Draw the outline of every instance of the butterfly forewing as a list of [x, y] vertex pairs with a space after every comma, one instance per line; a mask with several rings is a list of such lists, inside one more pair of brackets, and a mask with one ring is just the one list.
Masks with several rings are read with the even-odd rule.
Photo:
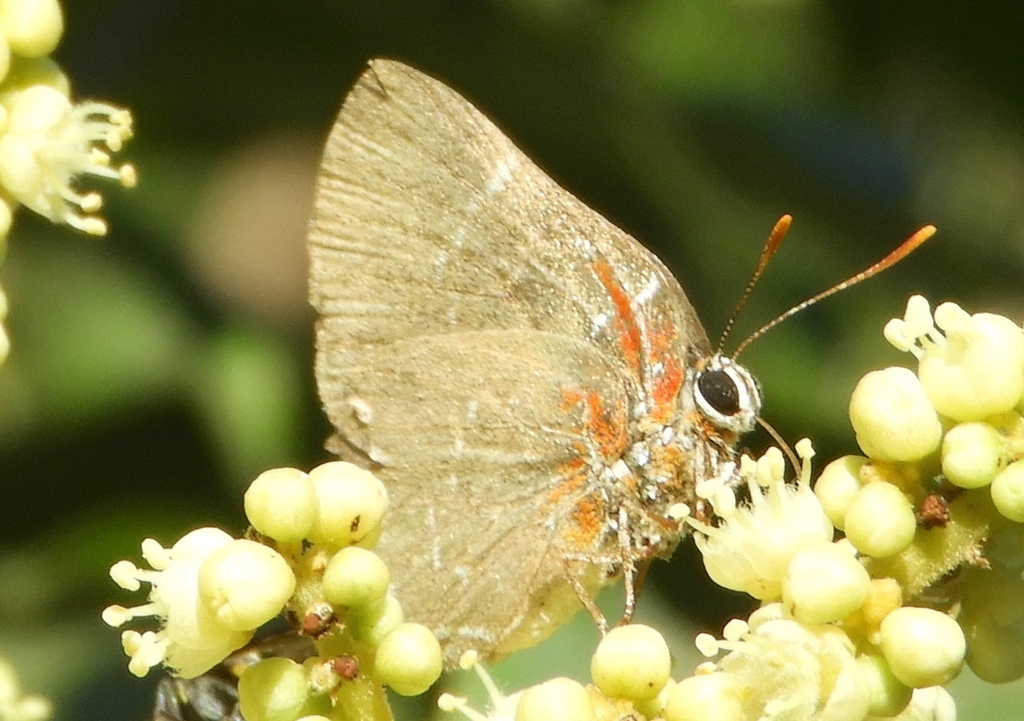
[[[685, 369], [694, 358], [709, 355], [707, 339], [680, 287], [654, 256], [548, 178], [468, 102], [442, 84], [398, 62], [376, 60], [346, 98], [325, 150], [310, 233], [311, 299], [321, 317], [317, 333], [317, 381], [326, 412], [338, 432], [331, 446], [346, 459], [375, 469], [387, 486], [393, 502], [380, 545], [407, 617], [431, 625], [442, 637], [449, 660], [468, 647], [492, 656], [529, 641], [537, 613], [563, 617], [578, 605], [565, 578], [568, 558], [606, 555], [615, 541], [599, 523], [604, 508], [585, 505], [602, 494], [599, 478], [636, 440], [636, 418], [645, 413], [679, 414]], [[603, 564], [576, 572], [584, 586], [600, 585], [609, 569]]]

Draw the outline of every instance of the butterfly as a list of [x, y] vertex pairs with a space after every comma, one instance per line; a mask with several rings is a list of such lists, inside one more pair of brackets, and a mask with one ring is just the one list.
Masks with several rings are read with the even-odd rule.
[[395, 60], [373, 60], [348, 94], [324, 150], [308, 237], [311, 301], [318, 313], [315, 371], [321, 402], [336, 431], [327, 447], [379, 475], [392, 501], [377, 550], [391, 567], [394, 592], [410, 620], [427, 624], [440, 638], [449, 666], [470, 648], [491, 659], [537, 643], [584, 605], [603, 624], [593, 599], [600, 588], [625, 575], [627, 619], [633, 611], [638, 574], [650, 559], [668, 556], [686, 532], [685, 509], [700, 512], [694, 484], [732, 473], [738, 437], [753, 427], [760, 407], [760, 389], [748, 370], [714, 350], [681, 286], [655, 255], [555, 183], [469, 102], [440, 82]]

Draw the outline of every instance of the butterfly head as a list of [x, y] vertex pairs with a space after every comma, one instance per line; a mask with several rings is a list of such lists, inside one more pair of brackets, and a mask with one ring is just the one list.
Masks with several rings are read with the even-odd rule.
[[694, 400], [699, 411], [715, 428], [737, 435], [751, 431], [756, 423], [761, 407], [761, 396], [759, 384], [748, 370], [728, 357], [716, 353], [697, 366], [694, 381]]

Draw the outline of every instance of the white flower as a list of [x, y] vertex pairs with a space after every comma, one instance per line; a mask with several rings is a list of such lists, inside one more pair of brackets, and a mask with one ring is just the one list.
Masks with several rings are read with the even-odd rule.
[[120, 626], [132, 619], [149, 616], [156, 617], [161, 625], [160, 630], [142, 632], [127, 630], [122, 633], [122, 645], [129, 658], [129, 670], [141, 678], [151, 668], [162, 663], [175, 671], [177, 675], [187, 678], [198, 676], [213, 667], [233, 651], [245, 645], [253, 635], [253, 631], [236, 631], [222, 625], [200, 600], [199, 575], [203, 561], [214, 551], [235, 541], [231, 536], [217, 528], [203, 528], [188, 533], [168, 550], [151, 538], [142, 543], [143, 556], [154, 570], [139, 569], [129, 561], [120, 561], [111, 568], [111, 577], [122, 588], [132, 591], [139, 590], [142, 582], [151, 584], [149, 603], [132, 608], [113, 605], [103, 610], [102, 619], [111, 626]]
[[774, 600], [781, 596], [782, 583], [792, 557], [804, 546], [832, 540], [833, 526], [810, 487], [810, 458], [813, 452], [807, 442], [796, 445], [804, 460], [798, 484], [787, 484], [784, 480], [781, 452], [772, 447], [756, 464], [745, 456], [741, 464], [741, 474], [746, 481], [751, 498], [750, 503], [738, 506], [732, 486], [714, 481], [703, 483], [696, 489], [699, 496], [709, 499], [722, 524], [713, 527], [694, 519], [686, 519], [698, 532], [695, 539], [709, 574], [716, 583], [730, 589], [743, 591], [761, 600]]
[[57, 223], [64, 223], [89, 234], [100, 235], [106, 233], [106, 222], [94, 215], [102, 206], [102, 198], [97, 192], [79, 193], [73, 187], [81, 177], [88, 175], [116, 180], [127, 188], [136, 184], [135, 168], [127, 164], [114, 168], [107, 151], [117, 152], [131, 135], [131, 116], [128, 111], [103, 103], [87, 101], [74, 106], [66, 95], [51, 86], [39, 84], [12, 94], [7, 107], [7, 125], [0, 137], [0, 185], [6, 196]]
[[933, 406], [938, 413], [958, 421], [979, 420], [1014, 408], [1024, 391], [1024, 332], [1012, 321], [1002, 316], [985, 313], [971, 315], [954, 303], [942, 303], [934, 311], [934, 323], [926, 301], [920, 295], [910, 298], [904, 320], [892, 319], [885, 329], [885, 337], [898, 349], [912, 352], [919, 360], [918, 376]]
[[773, 604], [761, 609], [751, 616], [749, 628], [743, 621], [734, 621], [727, 625], [724, 640], [718, 641], [705, 634], [698, 637], [698, 648], [708, 656], [726, 649], [729, 653], [711, 667], [731, 679], [729, 695], [736, 696], [733, 684], [744, 690], [738, 694], [745, 712], [743, 717], [782, 721], [862, 721], [868, 710], [871, 698], [868, 680], [854, 657], [854, 644], [841, 629], [830, 625], [810, 626], [785, 617], [780, 606]]

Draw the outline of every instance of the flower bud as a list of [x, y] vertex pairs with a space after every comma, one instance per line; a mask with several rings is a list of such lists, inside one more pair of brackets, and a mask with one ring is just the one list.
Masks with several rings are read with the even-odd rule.
[[199, 569], [199, 599], [219, 623], [234, 631], [254, 630], [279, 614], [295, 589], [296, 581], [291, 568], [281, 555], [269, 547], [253, 541], [242, 539], [216, 549], [206, 557]]
[[260, 474], [250, 485], [244, 496], [245, 513], [253, 527], [263, 535], [285, 543], [296, 543], [308, 536], [317, 518], [317, 498], [316, 493], [305, 472], [293, 468], [275, 468]]
[[881, 650], [894, 676], [909, 687], [918, 688], [945, 684], [958, 674], [963, 663], [966, 647], [964, 634], [957, 622], [946, 614], [928, 608], [902, 607], [885, 616], [880, 626]]
[[384, 598], [390, 581], [389, 569], [381, 558], [373, 551], [353, 546], [340, 549], [330, 560], [324, 572], [323, 585], [325, 597], [332, 605], [353, 608], [360, 608]]
[[852, 556], [849, 550], [833, 543], [824, 542], [807, 546], [796, 554], [788, 567], [782, 589], [783, 602], [797, 620], [810, 625], [822, 624], [840, 620], [859, 608], [867, 598], [870, 582], [870, 576], [863, 566]]
[[671, 668], [671, 658], [665, 639], [654, 629], [639, 623], [612, 628], [601, 640], [591, 660], [591, 675], [595, 685], [608, 697], [636, 700], [647, 700], [655, 697], [668, 680]]
[[309, 536], [310, 540], [330, 546], [339, 547], [358, 544], [371, 548], [380, 532], [380, 524], [388, 504], [387, 494], [383, 485], [373, 474], [350, 463], [338, 461], [323, 464], [311, 470], [308, 477], [315, 491], [318, 503], [318, 518]]
[[675, 687], [670, 695], [663, 714], [666, 721], [744, 721], [747, 717], [744, 711], [745, 690], [740, 682], [732, 674], [721, 672], [714, 672], [697, 675], [681, 680]]
[[895, 486], [883, 481], [874, 481], [862, 487], [848, 509], [845, 520], [845, 531], [848, 539], [861, 553], [878, 558], [894, 555], [906, 549], [913, 542], [917, 523], [913, 507], [901, 491]]
[[861, 469], [868, 460], [862, 456], [848, 455], [832, 461], [822, 470], [814, 486], [814, 492], [827, 516], [835, 527], [842, 531], [846, 512], [861, 486], [859, 475]]
[[238, 686], [239, 707], [246, 721], [294, 721], [303, 715], [309, 698], [308, 670], [289, 658], [274, 657], [262, 660], [245, 670], [239, 679]]
[[371, 646], [378, 646], [385, 636], [404, 622], [404, 613], [398, 600], [392, 594], [386, 594], [384, 598], [360, 608], [351, 613], [347, 619], [350, 630], [355, 638]]
[[406, 696], [418, 695], [424, 692], [437, 681], [443, 669], [443, 659], [440, 645], [429, 629], [419, 624], [403, 623], [386, 635], [377, 648], [374, 671], [377, 678], [397, 693]]
[[959, 421], [975, 421], [1012, 409], [1024, 393], [1024, 333], [1014, 322], [1002, 316], [985, 313], [969, 315], [953, 303], [945, 303], [936, 308], [935, 323], [946, 332], [945, 342], [932, 347], [921, 357], [918, 372], [922, 383], [936, 410], [943, 415]]
[[942, 446], [942, 472], [953, 485], [968, 489], [980, 488], [992, 482], [999, 470], [1006, 444], [1000, 432], [986, 423], [978, 422], [968, 422], [952, 427], [944, 436]]
[[1013, 521], [1024, 524], [1024, 459], [1011, 464], [997, 474], [993, 480], [990, 487], [993, 503], [1000, 514]]
[[849, 414], [860, 446], [869, 457], [879, 460], [902, 461], [918, 461], [936, 450], [941, 440], [942, 428], [937, 414], [917, 375], [908, 369], [900, 367], [892, 367], [869, 373], [860, 380], [851, 397]]
[[576, 681], [562, 677], [558, 677], [528, 688], [523, 691], [516, 706], [515, 721], [548, 721], [556, 718], [562, 721], [596, 721], [596, 714], [590, 695], [585, 687]]
[[63, 32], [63, 17], [61, 7], [57, 0], [0, 0], [0, 27], [13, 53], [25, 57], [39, 57], [48, 55], [57, 47]]
[[900, 713], [909, 704], [914, 690], [898, 680], [893, 674], [883, 656], [876, 654], [858, 656], [857, 661], [870, 687], [871, 699], [869, 714], [873, 716], [891, 717]]

